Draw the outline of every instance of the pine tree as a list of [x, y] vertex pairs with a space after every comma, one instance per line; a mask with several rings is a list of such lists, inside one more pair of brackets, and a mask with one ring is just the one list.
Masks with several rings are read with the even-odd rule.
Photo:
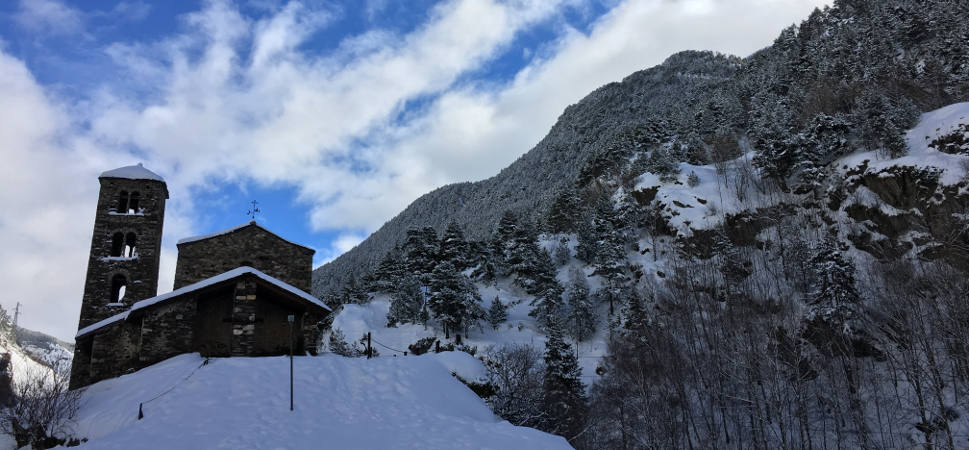
[[543, 382], [543, 405], [544, 419], [538, 428], [573, 440], [581, 431], [585, 422], [586, 408], [585, 388], [581, 380], [581, 371], [570, 346], [566, 343], [559, 323], [555, 320], [548, 320], [545, 325], [547, 332], [546, 350], [544, 359], [546, 367]]
[[488, 310], [488, 321], [494, 330], [498, 329], [499, 325], [507, 320], [507, 305], [501, 302], [500, 298], [496, 296]]
[[815, 282], [806, 319], [808, 324], [806, 337], [824, 350], [832, 350], [844, 353], [848, 352], [848, 341], [857, 336], [860, 330], [859, 309], [860, 296], [855, 286], [855, 265], [843, 256], [835, 241], [830, 239], [822, 242], [819, 246], [810, 262], [815, 276]]
[[401, 253], [399, 247], [395, 247], [385, 255], [373, 273], [371, 289], [375, 292], [392, 292], [396, 287], [400, 279], [405, 274], [405, 269], [401, 261]]
[[341, 293], [341, 304], [364, 304], [369, 302], [369, 296], [365, 289], [358, 284], [355, 277], [351, 274], [349, 279]]
[[840, 114], [832, 116], [822, 113], [815, 117], [797, 139], [796, 150], [796, 161], [794, 169], [798, 176], [799, 187], [803, 190], [816, 189], [824, 174], [825, 167], [837, 158], [851, 152], [850, 141], [852, 125], [848, 119]]
[[555, 247], [552, 255], [554, 264], [557, 266], [563, 266], [567, 264], [571, 258], [571, 253], [569, 247], [569, 239], [563, 236], [559, 241]]
[[905, 131], [916, 124], [918, 117], [918, 110], [912, 102], [903, 97], [894, 100], [879, 92], [871, 90], [858, 99], [854, 113], [856, 123], [861, 123], [861, 140], [869, 150], [882, 150], [891, 157], [897, 158], [907, 153], [907, 145], [905, 141]]
[[598, 245], [598, 239], [592, 225], [592, 220], [586, 217], [582, 219], [582, 223], [578, 228], [577, 233], [576, 258], [589, 264], [594, 263], [599, 252]]
[[477, 256], [476, 266], [471, 276], [476, 279], [489, 282], [493, 282], [500, 276], [506, 273], [506, 269], [504, 259], [504, 244], [496, 234], [487, 244], [483, 243], [480, 247], [481, 251]]
[[399, 278], [398, 283], [394, 292], [391, 297], [391, 302], [387, 317], [389, 324], [404, 323], [422, 323], [420, 316], [426, 302], [423, 288], [419, 280], [415, 277], [411, 275], [406, 275]]
[[437, 235], [433, 228], [429, 227], [419, 229], [413, 228], [408, 230], [405, 242], [403, 247], [404, 257], [404, 266], [408, 272], [418, 277], [424, 284], [428, 284], [432, 273], [436, 264], [438, 250], [437, 239]]
[[460, 226], [457, 222], [452, 220], [448, 225], [439, 246], [439, 255], [438, 260], [451, 262], [458, 271], [463, 271], [471, 265], [469, 258], [469, 246], [465, 239], [464, 234]]
[[570, 272], [570, 281], [567, 293], [569, 310], [567, 321], [569, 333], [574, 340], [579, 341], [584, 341], [593, 335], [596, 330], [597, 318], [595, 313], [595, 309], [589, 297], [589, 288], [584, 274], [578, 268], [573, 268]]
[[558, 194], [550, 207], [546, 220], [546, 228], [549, 233], [569, 233], [574, 231], [578, 222], [579, 206], [579, 198], [573, 189], [567, 188]]
[[360, 356], [359, 352], [347, 342], [344, 334], [341, 329], [335, 328], [331, 332], [329, 338], [328, 345], [329, 351], [340, 356], [351, 357]]
[[441, 323], [444, 329], [446, 339], [450, 339], [450, 333], [465, 330], [484, 316], [484, 312], [480, 305], [480, 298], [472, 281], [467, 277], [457, 271], [451, 263], [445, 261], [437, 266], [432, 274], [431, 291], [428, 305], [435, 318]]
[[547, 288], [531, 302], [532, 309], [529, 313], [529, 316], [536, 318], [536, 322], [540, 324], [546, 324], [550, 322], [561, 323], [563, 319], [564, 307], [562, 296], [564, 291], [557, 282]]

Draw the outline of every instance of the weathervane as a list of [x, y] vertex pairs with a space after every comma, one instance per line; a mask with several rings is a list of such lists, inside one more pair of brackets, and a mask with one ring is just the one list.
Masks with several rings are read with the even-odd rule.
[[261, 212], [261, 210], [257, 208], [258, 203], [255, 199], [251, 202], [252, 206], [251, 208], [248, 212], [247, 210], [247, 215], [250, 216], [252, 221], [255, 221], [257, 213]]

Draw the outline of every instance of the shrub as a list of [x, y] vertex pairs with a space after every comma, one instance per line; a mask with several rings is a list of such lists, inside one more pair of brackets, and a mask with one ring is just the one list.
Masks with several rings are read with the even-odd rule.
[[432, 336], [423, 338], [412, 344], [408, 346], [409, 351], [414, 355], [421, 355], [427, 353], [432, 347], [437, 339], [435, 337]]
[[69, 426], [72, 422], [78, 409], [80, 390], [68, 391], [68, 376], [62, 376], [52, 371], [43, 370], [30, 373], [25, 381], [16, 385], [14, 389], [13, 404], [0, 412], [0, 431], [11, 436], [16, 440], [18, 448], [29, 445], [36, 449], [47, 449], [62, 445], [75, 446], [82, 442], [68, 434], [70, 430]]

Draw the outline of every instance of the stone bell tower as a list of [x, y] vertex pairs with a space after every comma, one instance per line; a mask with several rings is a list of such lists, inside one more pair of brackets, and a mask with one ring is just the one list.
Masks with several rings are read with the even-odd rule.
[[100, 188], [79, 323], [79, 329], [91, 325], [127, 309], [136, 301], [156, 296], [157, 291], [160, 250], [163, 226], [165, 203], [168, 198], [167, 186], [163, 178], [145, 168], [140, 164], [102, 172], [99, 178]]

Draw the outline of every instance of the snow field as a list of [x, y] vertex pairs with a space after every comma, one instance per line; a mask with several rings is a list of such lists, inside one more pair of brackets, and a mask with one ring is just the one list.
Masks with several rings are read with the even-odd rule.
[[[480, 363], [465, 353], [456, 352], [416, 357], [350, 358], [329, 355], [295, 358], [295, 411], [289, 411], [289, 360], [285, 357], [211, 359], [206, 366], [198, 354], [181, 355], [128, 375], [94, 384], [84, 391], [76, 429], [78, 436], [91, 439], [80, 448], [101, 449], [127, 449], [150, 448], [302, 449], [321, 448], [344, 449], [544, 449], [570, 448], [565, 439], [528, 428], [516, 427], [494, 416], [476, 395], [451, 375], [452, 370], [469, 375], [482, 370]], [[144, 405], [144, 420], [137, 420], [138, 405], [175, 386], [171, 391]]]

